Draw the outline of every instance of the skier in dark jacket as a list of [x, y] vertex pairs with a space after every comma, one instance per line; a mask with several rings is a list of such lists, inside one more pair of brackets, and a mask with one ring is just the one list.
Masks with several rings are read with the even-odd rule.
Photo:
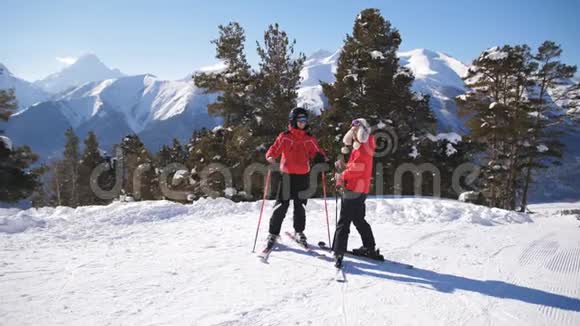
[[[344, 144], [353, 148], [346, 166], [343, 161], [336, 161], [336, 168], [345, 170], [341, 173], [336, 174], [337, 187], [343, 188], [343, 198], [340, 215], [334, 237], [333, 246], [335, 257], [335, 264], [336, 268], [342, 268], [343, 256], [347, 249], [351, 221], [355, 226], [362, 238], [363, 246], [359, 249], [352, 250], [355, 254], [380, 259], [380, 254], [375, 248], [375, 240], [371, 227], [365, 219], [366, 210], [365, 201], [370, 189], [374, 152], [376, 147], [374, 137], [370, 132], [370, 127], [365, 119], [360, 118], [352, 121], [352, 127], [342, 140]], [[348, 147], [344, 147], [343, 153], [348, 153]]]
[[281, 157], [280, 167], [281, 173], [281, 181], [279, 185], [275, 207], [269, 223], [269, 234], [265, 250], [270, 251], [277, 241], [283, 220], [289, 207], [290, 200], [293, 200], [295, 237], [306, 247], [306, 238], [304, 234], [305, 224], [305, 207], [308, 199], [301, 193], [309, 188], [310, 159], [314, 159], [314, 163], [329, 162], [315, 138], [308, 131], [308, 112], [303, 108], [297, 107], [290, 112], [288, 130], [279, 134], [275, 142], [269, 149], [265, 155], [268, 162], [272, 164], [276, 163], [276, 158]]

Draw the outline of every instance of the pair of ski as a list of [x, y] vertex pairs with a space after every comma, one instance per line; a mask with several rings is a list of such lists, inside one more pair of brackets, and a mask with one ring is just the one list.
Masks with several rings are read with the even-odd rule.
[[[384, 259], [384, 257], [380, 256], [377, 258], [375, 258], [359, 255], [351, 251], [347, 251], [345, 255], [353, 257], [366, 259], [383, 262], [395, 265], [403, 268], [410, 269], [414, 268], [413, 265], [398, 262]], [[305, 250], [312, 256], [318, 258], [327, 260], [331, 258], [324, 254], [322, 254], [311, 248], [305, 243], [302, 242], [289, 232], [285, 232], [285, 235], [298, 244], [301, 248]], [[334, 279], [338, 282], [346, 282], [346, 277], [343, 266], [342, 268], [335, 268], [335, 274]], [[261, 262], [267, 263], [270, 254], [273, 249], [271, 250], [264, 250], [257, 256], [263, 261]], [[328, 252], [332, 252], [332, 249], [326, 245], [325, 241], [321, 241], [317, 243], [319, 248]]]
[[[305, 250], [308, 254], [316, 258], [323, 259], [328, 261], [332, 261], [332, 258], [325, 254], [320, 253], [313, 249], [309, 247], [307, 243], [302, 242], [289, 232], [285, 232], [285, 235], [299, 245], [301, 249]], [[346, 282], [346, 277], [344, 271], [336, 267], [335, 272], [334, 280], [338, 282]], [[257, 255], [263, 263], [268, 263], [268, 259], [270, 254], [273, 250], [273, 248], [269, 250], [265, 249]], [[321, 247], [324, 251], [326, 249]]]
[[[414, 269], [413, 265], [398, 262], [384, 259], [385, 258], [381, 255], [375, 258], [357, 254], [350, 250], [345, 252], [345, 255], [358, 258], [362, 258], [374, 261], [384, 262], [408, 269]], [[344, 265], [340, 268], [336, 268], [335, 275], [334, 279], [338, 282], [346, 282], [346, 275], [344, 271]], [[318, 244], [319, 248], [326, 251], [330, 252], [333, 250], [329, 247], [328, 247], [324, 241], [320, 241]]]
[[[317, 258], [323, 259], [327, 258], [327, 256], [316, 251], [310, 248], [307, 243], [305, 243], [301, 241], [292, 234], [286, 230], [285, 234], [286, 236], [295, 242], [310, 255]], [[275, 248], [273, 248], [269, 250], [266, 247], [265, 249], [261, 251], [258, 255], [258, 256], [262, 262], [267, 263], [268, 261], [269, 256], [273, 250]]]
[[[357, 254], [351, 250], [346, 251], [344, 255], [353, 257], [366, 259], [374, 261], [384, 262], [390, 264], [402, 267], [408, 269], [412, 269], [415, 267], [412, 265], [386, 259], [381, 255], [380, 254], [378, 258], [375, 258], [363, 255]], [[327, 244], [323, 241], [318, 242], [318, 246], [322, 249], [330, 252], [332, 249], [326, 245]]]

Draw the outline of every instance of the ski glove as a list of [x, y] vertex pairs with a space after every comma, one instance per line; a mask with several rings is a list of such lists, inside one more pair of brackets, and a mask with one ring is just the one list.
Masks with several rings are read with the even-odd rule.
[[330, 160], [321, 153], [319, 152], [317, 152], [313, 159], [314, 164], [325, 163], [329, 163]]

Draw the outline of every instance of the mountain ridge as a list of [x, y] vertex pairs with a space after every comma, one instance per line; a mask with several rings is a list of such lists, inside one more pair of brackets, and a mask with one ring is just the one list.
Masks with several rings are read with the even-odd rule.
[[80, 57], [72, 64], [65, 67], [61, 70], [33, 83], [47, 92], [55, 94], [80, 85], [89, 82], [121, 77], [125, 76], [120, 70], [107, 67], [95, 54], [85, 54]]
[[38, 87], [29, 82], [14, 75], [4, 64], [0, 63], [0, 89], [14, 89], [17, 100], [18, 111], [22, 110], [29, 106], [39, 102], [45, 101], [51, 97], [51, 95]]

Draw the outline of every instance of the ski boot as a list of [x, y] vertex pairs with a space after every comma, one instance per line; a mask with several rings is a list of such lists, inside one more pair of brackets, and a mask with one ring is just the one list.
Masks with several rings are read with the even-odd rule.
[[267, 242], [264, 251], [268, 251], [268, 252], [272, 251], [278, 239], [278, 235], [273, 234], [269, 234], [267, 238]]
[[334, 264], [335, 268], [340, 269], [342, 269], [343, 265], [343, 254], [335, 254], [334, 259]]
[[303, 232], [295, 232], [294, 237], [296, 241], [297, 242], [302, 246], [307, 249], [309, 248], [307, 241], [307, 239]]
[[385, 260], [383, 255], [381, 255], [379, 249], [371, 248], [367, 248], [363, 246], [363, 247], [357, 249], [353, 249], [352, 251], [353, 255], [358, 256], [367, 257], [376, 260], [383, 261]]
[[270, 254], [273, 250], [275, 245], [276, 245], [278, 236], [273, 234], [269, 234], [267, 240], [266, 246], [265, 247], [258, 255], [259, 258], [266, 264]]

